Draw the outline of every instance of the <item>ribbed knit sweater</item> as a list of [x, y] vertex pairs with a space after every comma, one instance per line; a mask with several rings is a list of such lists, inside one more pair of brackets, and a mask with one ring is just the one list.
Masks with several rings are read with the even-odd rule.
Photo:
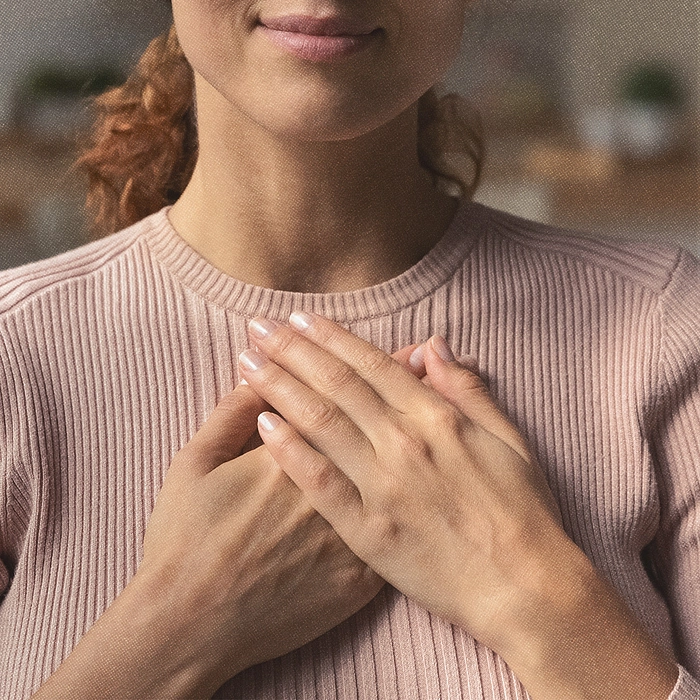
[[[441, 333], [458, 356], [475, 355], [495, 397], [528, 438], [560, 506], [567, 533], [617, 589], [650, 633], [678, 661], [679, 677], [670, 700], [700, 700], [700, 438], [700, 263], [683, 250], [593, 238], [533, 222], [465, 201], [438, 243], [415, 266], [374, 287], [339, 293], [300, 293], [262, 288], [234, 279], [209, 263], [174, 230], [164, 209], [124, 230], [49, 259], [0, 272], [0, 592], [0, 697], [14, 700], [28, 697], [56, 668], [136, 572], [149, 515], [174, 454], [189, 441], [220, 400], [237, 385], [237, 355], [248, 346], [247, 322], [256, 314], [286, 322], [291, 310], [311, 310], [333, 319], [387, 352]], [[463, 631], [436, 617], [387, 585], [369, 605], [333, 630], [299, 650], [241, 673], [218, 690], [216, 698], [354, 700], [523, 700], [529, 696], [504, 660]]]

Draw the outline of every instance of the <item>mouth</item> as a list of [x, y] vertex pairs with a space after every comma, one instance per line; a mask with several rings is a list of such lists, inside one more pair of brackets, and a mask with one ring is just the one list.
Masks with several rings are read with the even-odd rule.
[[279, 48], [298, 57], [315, 62], [330, 62], [356, 54], [372, 45], [383, 31], [376, 24], [362, 20], [337, 16], [320, 18], [304, 15], [287, 15], [276, 17], [261, 17], [257, 29]]

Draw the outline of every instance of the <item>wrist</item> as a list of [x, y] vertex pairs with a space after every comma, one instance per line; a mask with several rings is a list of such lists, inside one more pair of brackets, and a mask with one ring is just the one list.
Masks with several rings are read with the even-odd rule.
[[644, 697], [650, 700], [666, 700], [676, 682], [678, 671], [675, 661], [655, 643], [613, 587], [579, 548], [562, 532], [561, 541], [541, 555], [532, 559], [523, 578], [525, 584], [504, 615], [504, 630], [493, 647], [505, 660], [535, 700], [566, 699], [602, 700], [613, 697]]
[[232, 674], [223, 676], [214, 650], [207, 649], [206, 639], [199, 639], [197, 625], [192, 623], [195, 616], [183, 602], [176, 599], [168, 589], [166, 582], [158, 577], [138, 572], [121, 594], [129, 622], [128, 635], [136, 640], [150, 639], [149, 654], [156, 664], [167, 664], [166, 674], [180, 691], [176, 697], [210, 697], [227, 678], [239, 671], [235, 668]]
[[80, 641], [67, 658], [39, 690], [35, 698], [67, 698], [136, 700], [142, 698], [195, 699], [210, 698], [226, 678], [219, 678], [217, 667], [208, 661], [214, 654], [201, 653], [204, 648], [191, 636], [187, 613], [173, 608], [153, 578], [137, 575], [114, 601]]
[[158, 643], [161, 648], [160, 654], [167, 654], [174, 671], [182, 678], [182, 682], [200, 689], [209, 688], [212, 694], [227, 680], [241, 672], [253, 663], [245, 657], [233, 629], [225, 645], [213, 641], [212, 629], [217, 622], [207, 623], [205, 602], [196, 598], [196, 594], [186, 597], [179, 593], [177, 584], [157, 572], [152, 572], [141, 566], [123, 593], [129, 595], [131, 608], [136, 611], [135, 624], [142, 630], [159, 630]]

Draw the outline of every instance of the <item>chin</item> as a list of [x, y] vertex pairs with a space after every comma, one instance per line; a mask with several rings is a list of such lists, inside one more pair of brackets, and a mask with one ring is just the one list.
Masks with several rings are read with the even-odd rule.
[[278, 136], [303, 141], [338, 141], [354, 139], [367, 134], [389, 123], [413, 103], [418, 96], [409, 95], [393, 96], [385, 89], [375, 95], [373, 89], [365, 91], [291, 88], [288, 83], [286, 89], [265, 91], [264, 96], [259, 93], [256, 100], [230, 98], [230, 103], [264, 129]]
[[365, 115], [364, 118], [346, 113], [337, 117], [324, 111], [310, 109], [297, 112], [294, 119], [289, 119], [289, 113], [276, 115], [267, 112], [256, 120], [258, 124], [271, 133], [288, 139], [311, 142], [352, 140], [367, 134], [383, 125], [388, 119], [379, 118], [376, 114]]

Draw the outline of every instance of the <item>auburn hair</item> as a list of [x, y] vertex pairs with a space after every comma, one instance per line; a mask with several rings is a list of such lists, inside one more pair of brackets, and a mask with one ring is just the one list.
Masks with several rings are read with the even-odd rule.
[[[124, 84], [113, 88], [93, 99], [91, 106], [96, 120], [74, 165], [88, 176], [87, 210], [92, 238], [96, 239], [124, 228], [176, 201], [183, 192], [191, 177], [198, 157], [198, 147], [193, 70], [181, 48], [174, 25], [169, 30], [153, 40]], [[421, 165], [432, 174], [436, 185], [456, 196], [470, 199], [479, 182], [484, 156], [483, 130], [479, 115], [462, 96], [452, 93], [439, 97], [433, 87], [420, 98], [418, 114], [418, 155]]]

